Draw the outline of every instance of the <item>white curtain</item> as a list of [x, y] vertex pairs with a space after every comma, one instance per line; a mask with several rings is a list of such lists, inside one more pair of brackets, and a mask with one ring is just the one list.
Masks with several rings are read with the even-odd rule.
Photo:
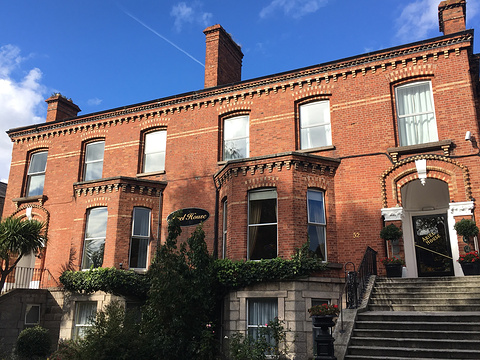
[[423, 82], [406, 85], [396, 88], [396, 94], [399, 134], [401, 146], [412, 145], [436, 141], [438, 141], [438, 137], [430, 82]]
[[256, 339], [258, 335], [258, 328], [266, 325], [276, 317], [278, 316], [278, 301], [275, 297], [275, 299], [249, 299], [248, 304], [248, 323], [249, 335]]

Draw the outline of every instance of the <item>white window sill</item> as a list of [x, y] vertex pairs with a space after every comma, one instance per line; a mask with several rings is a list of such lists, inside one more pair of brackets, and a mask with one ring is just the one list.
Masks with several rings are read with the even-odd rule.
[[307, 153], [318, 152], [322, 151], [335, 150], [335, 146], [334, 145], [330, 145], [328, 146], [318, 147], [305, 149], [301, 149], [297, 150], [297, 152], [302, 153]]
[[138, 178], [152, 176], [158, 175], [162, 175], [166, 173], [165, 170], [161, 170], [152, 172], [144, 173], [140, 173], [136, 174], [137, 179]]

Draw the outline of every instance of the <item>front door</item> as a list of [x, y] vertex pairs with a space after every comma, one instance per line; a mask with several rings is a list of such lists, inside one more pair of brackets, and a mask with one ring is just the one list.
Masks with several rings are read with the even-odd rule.
[[418, 274], [419, 277], [439, 276], [451, 276], [454, 274], [453, 267], [453, 263], [449, 237], [448, 235], [447, 214], [437, 214], [433, 215], [412, 216], [414, 233], [414, 237]]

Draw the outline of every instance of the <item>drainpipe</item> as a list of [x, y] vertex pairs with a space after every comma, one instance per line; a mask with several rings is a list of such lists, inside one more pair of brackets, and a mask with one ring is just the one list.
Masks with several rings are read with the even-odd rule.
[[213, 179], [214, 183], [216, 192], [215, 193], [215, 205], [214, 226], [214, 244], [213, 255], [214, 259], [218, 259], [218, 231], [219, 223], [218, 225], [219, 211], [219, 190], [216, 183], [214, 177]]

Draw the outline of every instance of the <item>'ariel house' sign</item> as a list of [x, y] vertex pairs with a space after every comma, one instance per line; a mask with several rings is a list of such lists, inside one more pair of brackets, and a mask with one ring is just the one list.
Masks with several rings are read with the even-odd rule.
[[180, 221], [180, 226], [188, 226], [197, 225], [201, 223], [206, 221], [209, 217], [209, 212], [203, 209], [197, 208], [185, 208], [173, 212], [168, 215], [167, 222], [171, 220], [175, 214], [179, 214], [178, 218]]

